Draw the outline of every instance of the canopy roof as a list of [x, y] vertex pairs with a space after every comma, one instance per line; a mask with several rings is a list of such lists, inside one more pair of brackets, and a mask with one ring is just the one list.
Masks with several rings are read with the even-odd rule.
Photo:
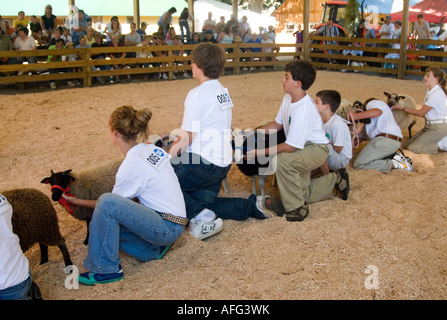
[[[421, 13], [424, 15], [424, 19], [430, 23], [440, 23], [443, 16], [447, 17], [447, 0], [425, 0], [410, 7], [409, 10], [409, 22], [413, 22], [417, 21], [417, 15]], [[393, 21], [398, 20], [402, 20], [402, 11], [401, 11], [390, 14]]]

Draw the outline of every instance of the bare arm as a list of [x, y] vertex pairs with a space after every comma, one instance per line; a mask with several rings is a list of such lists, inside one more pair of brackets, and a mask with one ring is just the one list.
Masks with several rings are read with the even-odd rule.
[[405, 108], [399, 105], [394, 105], [392, 108], [392, 110], [400, 110], [412, 115], [423, 117], [433, 108], [424, 104], [421, 109], [415, 109]]
[[195, 133], [183, 130], [182, 131], [177, 138], [173, 143], [170, 148], [168, 152], [173, 158], [180, 156], [188, 147], [192, 142], [194, 138], [195, 134]]

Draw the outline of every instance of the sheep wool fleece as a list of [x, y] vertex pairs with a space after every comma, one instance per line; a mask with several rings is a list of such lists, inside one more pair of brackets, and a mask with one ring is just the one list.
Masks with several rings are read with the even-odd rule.
[[12, 231], [12, 224], [11, 220], [13, 211], [12, 207], [5, 197], [0, 193], [0, 272], [0, 291], [11, 287], [21, 283], [29, 277], [29, 263], [27, 259], [23, 254], [19, 242], [19, 238]]

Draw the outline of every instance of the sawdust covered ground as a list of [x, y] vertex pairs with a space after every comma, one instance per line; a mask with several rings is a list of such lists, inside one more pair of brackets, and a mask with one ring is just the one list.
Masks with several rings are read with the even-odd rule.
[[[393, 171], [388, 174], [372, 171], [357, 171], [348, 166], [352, 188], [347, 202], [336, 198], [311, 205], [309, 218], [300, 223], [291, 223], [279, 217], [266, 220], [224, 221], [224, 231], [205, 241], [197, 240], [185, 232], [162, 260], [143, 263], [123, 253], [120, 256], [126, 279], [111, 284], [67, 290], [64, 285], [67, 275], [63, 273], [63, 259], [57, 247], [50, 248], [50, 262], [40, 266], [38, 245], [26, 252], [34, 279], [38, 284], [45, 299], [236, 299], [446, 299], [447, 279], [447, 235], [446, 200], [447, 154], [417, 155], [407, 152], [413, 159], [415, 172]], [[189, 90], [198, 85], [194, 79], [161, 82], [151, 81], [100, 87], [50, 90], [33, 90], [29, 93], [1, 88], [0, 147], [0, 190], [24, 187], [35, 187], [50, 195], [49, 187], [39, 182], [53, 170], [80, 169], [120, 156], [119, 150], [108, 141], [107, 117], [118, 106], [130, 104], [137, 108], [150, 107], [153, 112], [152, 129], [154, 133], [166, 132], [180, 126], [183, 112], [183, 102]], [[220, 81], [228, 88], [234, 102], [233, 128], [252, 128], [275, 118], [283, 96], [281, 80], [283, 71], [224, 76]], [[400, 80], [360, 74], [318, 71], [316, 82], [308, 92], [313, 96], [320, 89], [337, 89], [347, 101], [364, 100], [372, 96], [382, 99], [385, 91], [412, 95], [420, 108], [425, 94], [425, 85], [419, 80]], [[82, 244], [86, 232], [85, 223], [75, 220], [56, 204], [61, 231], [65, 238], [74, 264], [83, 272], [83, 261], [88, 249]], [[250, 181], [233, 166], [228, 177], [232, 196], [248, 197], [251, 189]], [[266, 193], [278, 196], [278, 191], [272, 187], [269, 178]], [[420, 118], [413, 132], [422, 129], [423, 122]], [[367, 289], [366, 284], [378, 284], [377, 289]], [[378, 282], [370, 281], [374, 274]]]

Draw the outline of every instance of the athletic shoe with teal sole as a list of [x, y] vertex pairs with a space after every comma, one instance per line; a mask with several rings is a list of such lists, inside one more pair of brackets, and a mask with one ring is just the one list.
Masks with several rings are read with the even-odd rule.
[[85, 285], [92, 286], [98, 284], [104, 284], [114, 282], [123, 279], [123, 271], [121, 266], [120, 264], [119, 269], [116, 273], [106, 274], [102, 274], [91, 272], [87, 272], [79, 274], [78, 281], [81, 283]]

